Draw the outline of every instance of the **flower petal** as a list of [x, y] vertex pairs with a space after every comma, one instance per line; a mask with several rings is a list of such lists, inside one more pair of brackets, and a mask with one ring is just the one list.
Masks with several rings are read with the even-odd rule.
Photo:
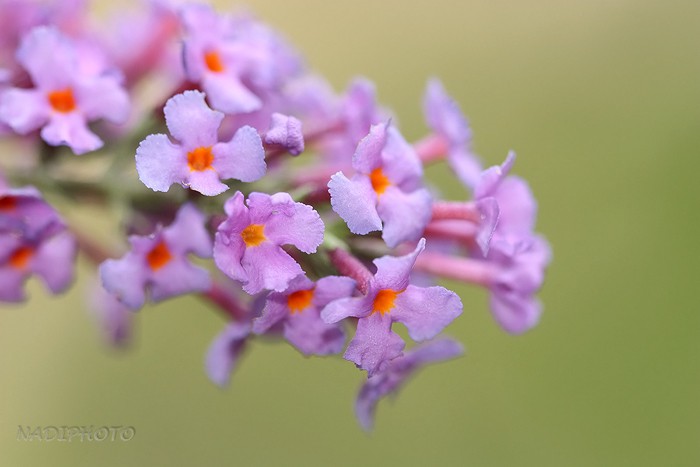
[[356, 234], [363, 235], [373, 231], [382, 230], [382, 223], [376, 207], [377, 198], [368, 177], [363, 175], [355, 175], [350, 181], [341, 171], [332, 176], [328, 186], [331, 197], [331, 204], [333, 209], [347, 224], [350, 231]]
[[186, 179], [188, 171], [186, 157], [181, 147], [172, 144], [165, 134], [154, 134], [149, 136], [141, 142], [136, 152], [136, 167], [140, 180], [149, 188], [155, 191], [167, 192], [173, 183], [181, 183]]
[[46, 96], [42, 91], [13, 88], [4, 91], [0, 95], [0, 120], [8, 125], [16, 132], [22, 134], [26, 134], [41, 127], [48, 121], [50, 111]]
[[458, 316], [462, 313], [462, 304], [458, 295], [442, 287], [437, 286], [425, 288], [409, 285], [405, 291], [396, 297], [395, 308], [391, 311], [392, 319], [402, 323], [407, 327], [410, 337], [417, 342], [433, 338], [439, 333]]
[[217, 135], [218, 129], [224, 117], [222, 113], [211, 109], [206, 103], [204, 93], [190, 90], [174, 96], [167, 101], [164, 111], [167, 126], [172, 136], [180, 142], [189, 150], [201, 147], [208, 147], [214, 145], [217, 141]]
[[391, 318], [387, 315], [383, 315], [379, 313], [375, 313], [359, 320], [356, 333], [345, 352], [344, 358], [355, 363], [360, 368], [367, 371], [369, 377], [384, 369], [392, 359], [401, 356], [405, 344], [401, 338], [391, 330]]
[[382, 237], [389, 247], [393, 248], [406, 241], [416, 241], [421, 237], [432, 215], [432, 198], [427, 189], [419, 189], [410, 193], [406, 193], [393, 186], [388, 188], [379, 198], [377, 205], [377, 211], [384, 225], [382, 232]]
[[265, 154], [260, 136], [256, 130], [248, 125], [237, 130], [230, 142], [216, 144], [212, 150], [214, 157], [213, 166], [223, 180], [232, 178], [245, 182], [253, 182], [263, 177], [266, 171]]
[[231, 375], [235, 368], [245, 348], [247, 338], [250, 333], [250, 323], [230, 323], [214, 340], [210, 346], [205, 359], [205, 369], [210, 380], [221, 387], [225, 387], [229, 384]]
[[304, 272], [297, 262], [279, 246], [269, 242], [265, 242], [257, 246], [246, 248], [242, 259], [241, 264], [247, 275], [247, 281], [243, 285], [243, 289], [251, 295], [256, 294], [264, 290], [284, 291], [288, 286], [291, 280]]
[[408, 286], [411, 271], [418, 255], [422, 252], [425, 247], [425, 239], [421, 239], [412, 253], [399, 257], [385, 256], [372, 260], [378, 270], [375, 274], [375, 287], [378, 289], [390, 289], [396, 291], [400, 291], [405, 290]]

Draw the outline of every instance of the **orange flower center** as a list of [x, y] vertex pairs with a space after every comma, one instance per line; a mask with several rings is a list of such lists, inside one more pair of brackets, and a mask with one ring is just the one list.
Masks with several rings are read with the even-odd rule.
[[76, 104], [72, 90], [69, 88], [65, 88], [65, 89], [53, 91], [48, 94], [48, 100], [52, 108], [56, 111], [62, 113], [69, 113], [76, 109]]
[[199, 147], [187, 153], [188, 164], [190, 171], [202, 171], [212, 169], [212, 164], [214, 157], [211, 150], [211, 147]]
[[370, 180], [373, 188], [375, 192], [379, 195], [383, 194], [388, 187], [391, 186], [391, 183], [387, 177], [386, 177], [381, 168], [375, 168], [370, 174]]
[[252, 247], [257, 246], [264, 242], [266, 238], [264, 234], [264, 225], [258, 224], [251, 224], [242, 231], [241, 235], [247, 247]]
[[15, 250], [11, 255], [9, 261], [10, 266], [16, 269], [22, 269], [26, 267], [29, 261], [33, 255], [35, 251], [30, 247], [24, 246]]
[[220, 56], [216, 51], [209, 51], [204, 54], [204, 60], [207, 68], [211, 71], [217, 73], [223, 72], [225, 68]]
[[373, 309], [372, 313], [378, 312], [382, 315], [389, 312], [394, 308], [394, 304], [396, 297], [402, 292], [397, 292], [393, 290], [389, 289], [383, 289], [378, 292], [375, 298], [373, 304]]
[[310, 305], [313, 298], [314, 290], [310, 289], [308, 290], [300, 290], [292, 293], [288, 296], [287, 303], [291, 314], [300, 313]]
[[4, 196], [0, 197], [0, 211], [10, 211], [16, 208], [17, 202], [17, 198], [13, 196], [9, 195]]
[[147, 254], [146, 259], [151, 270], [156, 271], [163, 267], [172, 259], [172, 255], [164, 241], [161, 241]]

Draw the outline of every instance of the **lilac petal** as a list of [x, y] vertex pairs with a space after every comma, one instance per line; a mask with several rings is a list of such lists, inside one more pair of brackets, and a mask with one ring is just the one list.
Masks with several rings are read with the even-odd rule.
[[189, 188], [206, 196], [215, 196], [229, 190], [228, 186], [220, 181], [219, 176], [215, 171], [211, 169], [200, 171], [191, 171], [185, 184]]
[[33, 82], [38, 88], [46, 90], [61, 89], [71, 84], [67, 79], [76, 73], [75, 67], [77, 58], [75, 49], [69, 40], [55, 27], [42, 27], [33, 28], [23, 39], [17, 51], [17, 59], [28, 72]]
[[245, 199], [243, 194], [238, 190], [235, 194], [224, 203], [224, 210], [227, 215], [229, 220], [238, 221], [234, 224], [238, 227], [239, 225], [241, 230], [250, 224], [249, 211], [245, 204]]
[[499, 205], [495, 198], [491, 197], [481, 199], [476, 202], [476, 206], [480, 214], [481, 218], [477, 235], [476, 236], [476, 242], [485, 258], [488, 253], [490, 242], [499, 220]]
[[19, 270], [8, 265], [0, 265], [0, 301], [9, 302], [22, 302], [27, 298], [24, 290], [24, 283], [29, 275], [27, 271], [23, 270]]
[[360, 368], [367, 371], [369, 377], [384, 369], [391, 360], [401, 355], [405, 344], [399, 336], [391, 331], [391, 319], [388, 314], [373, 313], [367, 317], [359, 320], [356, 333], [345, 352], [344, 358], [355, 363]]
[[88, 120], [93, 120], [103, 118], [114, 123], [125, 123], [129, 116], [130, 108], [130, 103], [128, 93], [122, 88], [117, 80], [112, 77], [104, 76], [91, 78], [75, 88], [76, 95], [76, 99], [80, 104], [80, 109]]
[[271, 145], [275, 145], [283, 147], [291, 154], [295, 156], [301, 154], [304, 150], [304, 140], [301, 121], [294, 117], [285, 115], [278, 113], [272, 113], [272, 119], [271, 126], [265, 135], [265, 143]]
[[460, 149], [451, 149], [447, 156], [449, 165], [458, 179], [467, 187], [473, 190], [477, 184], [483, 170], [482, 166], [477, 157], [470, 152]]
[[83, 116], [76, 112], [59, 115], [54, 114], [48, 124], [42, 128], [41, 135], [44, 140], [51, 145], [57, 146], [64, 144], [70, 147], [74, 153], [78, 155], [98, 149], [104, 144], [99, 137], [90, 131]]
[[153, 274], [151, 280], [151, 297], [153, 301], [161, 301], [176, 296], [192, 292], [202, 292], [208, 290], [211, 286], [211, 281], [208, 271], [202, 268], [193, 265], [183, 257], [174, 257], [164, 266], [159, 270], [157, 274]]
[[382, 152], [387, 142], [388, 132], [388, 123], [381, 123], [372, 126], [368, 135], [363, 138], [358, 145], [352, 161], [353, 168], [360, 173], [368, 175], [375, 169], [382, 166]]
[[375, 274], [375, 287], [378, 289], [390, 289], [396, 291], [400, 291], [404, 290], [408, 287], [410, 274], [417, 257], [425, 249], [425, 239], [421, 239], [412, 253], [399, 257], [385, 256], [372, 260], [378, 270]]
[[403, 137], [395, 127], [389, 127], [387, 133], [386, 144], [381, 154], [382, 158], [382, 164], [384, 173], [393, 184], [397, 185], [404, 191], [412, 191], [422, 187], [422, 178], [423, 174], [422, 165], [413, 147], [407, 143]]
[[205, 226], [205, 216], [199, 211], [195, 205], [191, 203], [187, 203], [180, 208], [173, 223], [163, 232], [163, 236], [171, 251], [184, 255], [185, 253], [192, 252], [198, 256], [204, 258], [212, 258], [212, 243], [210, 235]]
[[377, 402], [388, 395], [397, 393], [407, 380], [425, 365], [457, 357], [463, 353], [463, 348], [459, 343], [450, 339], [441, 339], [426, 343], [411, 350], [403, 356], [393, 360], [385, 371], [367, 379], [361, 388], [356, 401], [355, 410], [357, 418], [364, 430], [369, 431], [373, 426]]
[[120, 301], [130, 308], [136, 310], [142, 307], [145, 301], [145, 284], [147, 279], [144, 268], [133, 256], [133, 254], [128, 254], [119, 260], [109, 259], [104, 261], [99, 268], [103, 287]]
[[230, 142], [216, 144], [212, 150], [214, 157], [213, 166], [223, 180], [233, 178], [245, 182], [253, 182], [263, 177], [266, 171], [265, 154], [259, 134], [255, 129], [249, 126], [245, 126], [237, 130]]
[[259, 109], [262, 105], [262, 101], [242, 83], [237, 77], [223, 73], [206, 73], [202, 81], [202, 87], [206, 92], [212, 107], [227, 114], [249, 113]]
[[331, 197], [331, 204], [333, 209], [347, 224], [351, 232], [361, 235], [382, 229], [382, 223], [376, 208], [377, 198], [368, 177], [361, 175], [355, 175], [350, 181], [341, 171], [332, 176], [328, 186]]
[[111, 345], [119, 347], [125, 346], [131, 338], [132, 330], [132, 321], [134, 313], [125, 306], [99, 284], [94, 284], [90, 299], [90, 310], [95, 317], [106, 341]]
[[248, 272], [241, 263], [241, 262], [246, 251], [246, 247], [243, 240], [240, 235], [235, 233], [230, 236], [224, 232], [216, 232], [215, 237], [213, 255], [217, 267], [229, 277], [236, 281], [243, 282], [247, 282], [249, 278]]
[[439, 333], [458, 316], [462, 313], [462, 304], [458, 295], [442, 287], [437, 286], [425, 288], [409, 285], [404, 292], [400, 293], [396, 298], [395, 307], [391, 312], [393, 319], [404, 324], [407, 328], [411, 338], [416, 341], [421, 341], [433, 338]]
[[293, 315], [285, 322], [284, 331], [285, 338], [295, 347], [306, 356], [313, 355], [327, 355], [336, 354], [342, 351], [345, 343], [345, 334], [341, 325], [330, 325], [321, 320], [316, 307], [311, 307], [301, 312]]
[[42, 278], [48, 288], [55, 294], [63, 291], [72, 283], [74, 276], [77, 247], [74, 238], [70, 232], [64, 231], [43, 242], [37, 251], [33, 263], [34, 272]]
[[498, 166], [493, 166], [483, 171], [477, 184], [474, 189], [474, 198], [477, 199], [495, 195], [494, 194], [503, 180], [509, 173], [515, 161], [516, 156], [514, 152], [510, 151], [506, 159], [502, 165]]
[[471, 131], [467, 121], [459, 108], [458, 104], [448, 95], [439, 79], [433, 78], [428, 81], [423, 106], [424, 113], [428, 126], [434, 131], [444, 136], [449, 142], [450, 146], [461, 145], [467, 145], [471, 139]]
[[356, 317], [363, 318], [372, 314], [372, 306], [374, 297], [361, 296], [357, 297], [340, 298], [331, 302], [322, 309], [320, 314], [323, 321], [330, 324], [335, 323], [343, 319], [350, 317]]
[[504, 330], [512, 334], [520, 334], [525, 332], [535, 326], [539, 321], [542, 312], [542, 308], [541, 304], [537, 298], [531, 295], [521, 295], [514, 291], [502, 290], [493, 290], [490, 301], [491, 310], [495, 319]]
[[269, 294], [261, 315], [253, 321], [252, 331], [257, 334], [262, 334], [266, 332], [275, 325], [289, 316], [289, 309], [287, 305], [287, 295], [283, 293], [273, 293], [275, 292]]
[[406, 193], [391, 185], [380, 197], [377, 206], [377, 211], [383, 223], [382, 237], [389, 247], [393, 248], [406, 241], [415, 241], [421, 237], [432, 216], [432, 198], [427, 189], [419, 189], [410, 193]]
[[247, 338], [250, 333], [250, 323], [230, 323], [214, 340], [210, 346], [205, 359], [205, 367], [207, 374], [211, 381], [221, 387], [225, 387], [229, 384], [231, 375], [237, 365], [238, 361], [244, 350]]
[[287, 288], [290, 281], [304, 272], [295, 260], [280, 247], [269, 242], [265, 242], [257, 246], [246, 248], [241, 263], [248, 276], [248, 281], [243, 285], [243, 289], [251, 295], [256, 294], [265, 289], [279, 291], [283, 291]]
[[149, 136], [141, 142], [136, 152], [136, 167], [140, 180], [149, 188], [155, 191], [167, 192], [173, 183], [180, 183], [186, 179], [188, 173], [186, 156], [181, 148], [171, 143], [167, 136], [162, 134], [154, 134]]
[[499, 231], [526, 234], [532, 232], [534, 229], [537, 213], [537, 203], [526, 181], [516, 176], [509, 176], [503, 180], [499, 186], [495, 196], [498, 201], [501, 211], [498, 228]]
[[352, 279], [348, 277], [336, 276], [327, 276], [318, 280], [316, 283], [313, 300], [313, 303], [320, 308], [324, 307], [331, 302], [338, 299], [351, 296], [355, 290], [356, 282]]
[[0, 95], [0, 120], [8, 125], [16, 132], [22, 134], [26, 134], [41, 127], [48, 121], [50, 110], [45, 94], [41, 91], [12, 88], [4, 91]]
[[218, 129], [224, 117], [222, 113], [211, 109], [206, 105], [204, 93], [190, 90], [172, 97], [167, 102], [164, 109], [166, 124], [172, 136], [183, 144], [188, 150], [200, 147], [209, 147], [216, 143]]
[[323, 242], [324, 230], [324, 224], [319, 215], [312, 207], [301, 203], [292, 202], [292, 210], [291, 215], [286, 213], [273, 211], [265, 226], [265, 235], [273, 242], [279, 245], [284, 244], [292, 244], [300, 250], [306, 253], [314, 253], [319, 245]]

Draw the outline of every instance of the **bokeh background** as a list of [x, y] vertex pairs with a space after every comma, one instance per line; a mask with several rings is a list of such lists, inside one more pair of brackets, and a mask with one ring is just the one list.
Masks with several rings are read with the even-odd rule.
[[[210, 384], [202, 370], [205, 350], [224, 322], [203, 304], [188, 298], [146, 308], [138, 315], [135, 346], [124, 353], [105, 348], [83, 304], [91, 270], [83, 264], [78, 285], [62, 298], [50, 298], [34, 283], [30, 303], [0, 309], [0, 466], [88, 465], [97, 466], [233, 465], [364, 466], [700, 466], [700, 311], [698, 301], [700, 126], [700, 2], [675, 0], [369, 1], [354, 2], [249, 0], [247, 6], [286, 35], [307, 56], [309, 64], [341, 90], [356, 74], [375, 80], [381, 101], [395, 110], [406, 137], [414, 140], [425, 134], [420, 104], [426, 78], [438, 75], [472, 121], [477, 151], [488, 164], [500, 163], [509, 148], [519, 152], [515, 171], [529, 181], [540, 203], [539, 229], [553, 244], [554, 260], [541, 296], [546, 306], [543, 320], [535, 330], [517, 338], [505, 334], [492, 322], [483, 291], [457, 287], [465, 301], [465, 313], [448, 331], [467, 345], [466, 357], [426, 369], [394, 400], [380, 404], [375, 432], [367, 435], [356, 424], [351, 406], [363, 375], [342, 359], [305, 359], [285, 344], [255, 343], [227, 391]], [[128, 443], [32, 443], [16, 441], [17, 425], [134, 425], [137, 436]], [[444, 168], [429, 171], [451, 197], [464, 196], [459, 187], [446, 185]], [[95, 3], [102, 13], [110, 7], [107, 1]]]

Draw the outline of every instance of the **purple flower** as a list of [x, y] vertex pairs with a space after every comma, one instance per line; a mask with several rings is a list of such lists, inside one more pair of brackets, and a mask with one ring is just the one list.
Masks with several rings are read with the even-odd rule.
[[474, 196], [476, 200], [481, 200], [492, 198], [497, 201], [499, 208], [499, 216], [496, 228], [495, 235], [513, 234], [518, 235], [530, 235], [534, 229], [537, 212], [537, 203], [527, 183], [523, 179], [509, 174], [517, 156], [511, 151], [502, 165], [489, 167], [481, 174], [478, 182], [474, 188]]
[[314, 253], [323, 240], [324, 224], [317, 212], [311, 207], [294, 201], [288, 193], [278, 193], [271, 195], [260, 193], [251, 193], [245, 205], [243, 193], [238, 192], [225, 203], [226, 220], [219, 225], [215, 238], [214, 249], [214, 258], [218, 267], [231, 278], [242, 283], [244, 290], [250, 294], [255, 294], [265, 289], [281, 292], [287, 288], [291, 280], [304, 273], [299, 265], [280, 245], [292, 244], [304, 253]]
[[289, 287], [283, 292], [274, 292], [269, 294], [261, 316], [253, 322], [253, 331], [257, 334], [262, 334], [277, 325], [283, 324], [285, 338], [301, 352], [305, 355], [326, 355], [338, 353], [342, 350], [345, 342], [345, 334], [341, 325], [337, 324], [326, 324], [320, 317], [320, 310], [333, 300], [351, 296], [355, 288], [355, 281], [347, 277], [329, 276], [318, 280], [315, 284], [305, 276], [298, 276], [290, 282]]
[[129, 99], [116, 76], [103, 69], [95, 70], [94, 56], [85, 58], [74, 43], [56, 29], [49, 27], [39, 27], [32, 30], [22, 41], [17, 53], [17, 59], [29, 74], [36, 87], [32, 89], [9, 88], [0, 95], [0, 119], [18, 133], [25, 134], [42, 127], [41, 137], [50, 145], [67, 144], [77, 155], [100, 148], [103, 143], [87, 126], [87, 122], [100, 119], [105, 119], [115, 123], [124, 123], [129, 113]]
[[96, 283], [91, 289], [91, 296], [89, 297], [90, 309], [101, 331], [105, 341], [109, 344], [115, 347], [125, 347], [130, 343], [132, 332], [132, 324], [134, 312], [127, 307], [115, 297], [104, 289], [100, 283]]
[[15, 233], [10, 231], [0, 232], [0, 301], [19, 302], [25, 300], [24, 283], [33, 273], [38, 275], [52, 293], [56, 294], [62, 292], [71, 284], [74, 274], [76, 247], [74, 238], [64, 227], [57, 224], [51, 224], [40, 231], [36, 232], [31, 236], [19, 236]]
[[359, 144], [353, 159], [353, 167], [357, 173], [350, 180], [341, 172], [335, 173], [328, 184], [333, 210], [341, 216], [353, 233], [363, 235], [373, 231], [381, 230], [383, 239], [392, 248], [405, 241], [416, 241], [422, 234], [431, 217], [431, 197], [428, 191], [422, 187], [422, 167], [413, 149], [407, 144], [398, 131], [386, 124], [379, 124], [372, 127], [369, 134]]
[[449, 339], [438, 339], [424, 344], [412, 349], [403, 356], [390, 361], [385, 370], [367, 379], [359, 391], [355, 406], [355, 412], [359, 422], [366, 431], [372, 430], [377, 403], [387, 395], [396, 394], [407, 381], [412, 376], [426, 365], [458, 357], [463, 354], [463, 347], [456, 341]]
[[273, 112], [271, 126], [265, 135], [265, 144], [281, 147], [294, 156], [301, 154], [304, 150], [304, 141], [301, 121], [293, 117]]
[[226, 327], [214, 340], [210, 346], [205, 359], [205, 369], [207, 374], [211, 381], [221, 387], [227, 386], [240, 357], [244, 351], [251, 331], [251, 325], [247, 322], [231, 322]]
[[258, 180], [265, 174], [266, 167], [261, 139], [256, 130], [248, 126], [238, 129], [229, 142], [218, 142], [217, 132], [224, 115], [209, 108], [205, 102], [203, 93], [196, 91], [187, 91], [169, 99], [164, 110], [168, 128], [173, 136], [180, 144], [173, 144], [166, 135], [158, 134], [148, 136], [139, 146], [136, 153], [136, 167], [141, 181], [148, 187], [156, 191], [168, 191], [172, 183], [178, 183], [211, 197], [229, 189], [221, 180], [233, 178], [246, 182]]
[[203, 258], [211, 257], [212, 246], [210, 237], [204, 226], [204, 217], [192, 204], [186, 204], [179, 210], [173, 223], [167, 228], [158, 228], [155, 233], [147, 237], [133, 235], [129, 239], [132, 250], [118, 260], [108, 259], [99, 266], [104, 288], [131, 309], [138, 309], [143, 306], [146, 298], [146, 289], [150, 290], [150, 298], [156, 302], [185, 293], [206, 291], [210, 286], [209, 274], [205, 269], [193, 265], [187, 258], [189, 252]]
[[296, 73], [301, 65], [294, 53], [266, 27], [248, 18], [238, 18], [234, 19], [218, 15], [211, 7], [204, 5], [188, 5], [182, 9], [181, 14], [186, 33], [184, 45], [184, 62], [186, 74], [189, 80], [200, 84], [207, 95], [213, 108], [229, 114], [247, 113], [260, 109], [263, 105], [263, 99], [268, 92], [277, 91], [288, 77]]
[[427, 124], [433, 131], [438, 141], [432, 143], [444, 146], [447, 154], [448, 162], [458, 178], [468, 187], [473, 188], [477, 181], [482, 170], [481, 164], [472, 152], [471, 145], [472, 133], [467, 120], [461, 112], [457, 103], [448, 96], [441, 82], [437, 79], [431, 79], [428, 83], [424, 100], [424, 112]]
[[411, 338], [415, 341], [421, 341], [433, 338], [458, 316], [462, 313], [462, 304], [460, 298], [453, 292], [438, 286], [424, 288], [409, 285], [409, 276], [417, 257], [425, 248], [425, 240], [421, 239], [413, 253], [400, 257], [385, 256], [374, 260], [377, 271], [369, 283], [367, 294], [359, 297], [343, 298], [332, 302], [321, 311], [321, 318], [328, 323], [335, 323], [347, 317], [358, 317], [357, 331], [343, 356], [368, 372], [369, 377], [384, 369], [391, 360], [401, 355], [405, 344], [401, 338], [391, 330], [392, 322], [399, 322], [405, 325]]
[[[29, 186], [21, 188], [9, 188], [0, 177], [0, 231], [10, 231], [17, 235], [33, 238], [38, 235], [51, 235], [65, 228], [63, 222], [53, 208], [45, 202], [36, 188]], [[54, 225], [50, 232], [45, 231], [50, 225]]]
[[541, 302], [535, 296], [543, 284], [545, 271], [551, 259], [551, 251], [546, 240], [536, 235], [520, 236], [498, 237], [492, 243], [492, 247], [487, 258], [489, 262], [498, 266], [489, 284], [491, 293], [490, 306], [494, 317], [503, 329], [512, 334], [520, 334], [534, 327], [539, 321], [542, 310]]

